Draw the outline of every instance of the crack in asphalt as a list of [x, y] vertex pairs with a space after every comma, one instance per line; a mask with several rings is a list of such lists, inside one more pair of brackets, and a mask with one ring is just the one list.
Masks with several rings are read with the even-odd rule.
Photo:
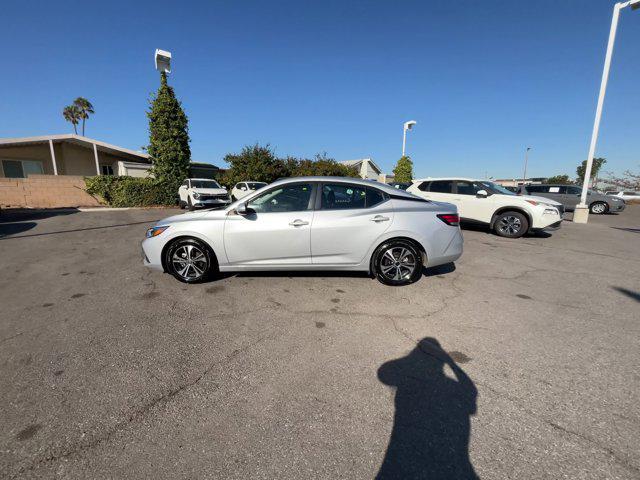
[[[167, 403], [184, 391], [196, 385], [217, 366], [223, 365], [236, 357], [258, 345], [268, 339], [276, 336], [280, 332], [274, 332], [270, 334], [262, 336], [255, 341], [233, 351], [223, 358], [212, 363], [193, 379], [181, 384], [165, 393], [154, 398], [134, 411], [124, 420], [119, 422], [102, 434], [84, 442], [78, 442], [62, 448], [61, 453], [53, 453], [33, 462], [29, 465], [23, 466], [19, 468], [17, 474], [21, 475], [29, 471], [33, 471], [41, 465], [67, 458], [79, 453], [88, 451], [107, 441], [117, 433], [123, 430], [132, 424], [138, 422], [144, 418], [153, 408], [162, 403]], [[219, 388], [216, 384], [216, 389]]]

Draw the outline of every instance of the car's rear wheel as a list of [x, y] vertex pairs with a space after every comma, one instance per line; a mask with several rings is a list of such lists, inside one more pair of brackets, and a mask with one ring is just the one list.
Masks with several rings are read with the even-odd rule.
[[211, 277], [217, 270], [217, 264], [214, 256], [209, 247], [199, 240], [191, 238], [184, 238], [173, 241], [166, 250], [164, 262], [168, 272], [181, 282], [188, 283], [197, 283], [205, 280]]
[[497, 235], [508, 238], [519, 238], [527, 232], [529, 228], [529, 222], [525, 215], [516, 211], [507, 211], [498, 215], [494, 223], [494, 229]]
[[422, 257], [421, 253], [415, 244], [411, 241], [400, 239], [392, 239], [379, 246], [374, 254], [373, 266], [374, 272], [378, 280], [386, 285], [397, 286], [407, 285], [416, 281], [422, 276]]
[[608, 207], [606, 203], [602, 202], [595, 202], [590, 205], [590, 213], [595, 214], [603, 214], [607, 212], [608, 211]]

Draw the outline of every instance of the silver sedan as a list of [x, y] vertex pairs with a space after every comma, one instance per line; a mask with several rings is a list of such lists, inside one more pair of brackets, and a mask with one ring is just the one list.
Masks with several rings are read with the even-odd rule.
[[404, 285], [417, 281], [422, 275], [423, 268], [454, 262], [462, 255], [463, 243], [456, 206], [450, 204], [425, 200], [406, 192], [379, 183], [344, 177], [299, 177], [281, 180], [268, 185], [233, 203], [222, 210], [208, 210], [178, 215], [164, 219], [148, 230], [142, 245], [144, 265], [169, 273], [182, 282], [195, 283], [214, 277], [218, 272], [232, 272], [278, 270], [334, 270], [367, 271], [387, 285]]

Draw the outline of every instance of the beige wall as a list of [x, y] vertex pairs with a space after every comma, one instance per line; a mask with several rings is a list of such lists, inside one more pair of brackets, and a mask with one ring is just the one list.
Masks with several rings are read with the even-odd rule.
[[7, 207], [50, 208], [73, 207], [94, 207], [100, 205], [99, 201], [86, 192], [86, 185], [82, 176], [52, 175], [32, 175], [25, 179], [16, 179], [0, 178], [0, 206]]
[[[92, 176], [97, 175], [93, 147], [89, 148], [67, 142], [54, 143], [54, 149], [58, 174], [63, 175]], [[49, 145], [47, 142], [42, 144], [6, 147], [0, 145], [0, 159], [15, 160], [34, 160], [42, 162], [44, 174], [52, 175], [54, 174]], [[111, 165], [114, 175], [119, 175], [118, 168], [118, 161], [125, 161], [130, 162], [128, 159], [98, 150], [99, 165]], [[143, 172], [132, 168], [132, 176], [147, 176]], [[0, 161], [0, 178], [5, 176]], [[148, 168], [148, 164], [141, 164], [141, 168]]]

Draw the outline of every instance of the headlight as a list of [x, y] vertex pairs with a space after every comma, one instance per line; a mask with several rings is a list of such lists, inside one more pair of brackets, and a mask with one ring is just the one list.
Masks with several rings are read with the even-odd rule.
[[546, 214], [559, 215], [559, 211], [555, 208], [545, 208], [543, 214]]
[[158, 226], [156, 227], [152, 227], [147, 230], [146, 234], [146, 238], [151, 238], [157, 236], [161, 234], [167, 229], [170, 227], [168, 226]]
[[194, 192], [193, 195], [192, 195], [194, 199], [198, 199], [200, 198], [200, 194], [196, 192]]

